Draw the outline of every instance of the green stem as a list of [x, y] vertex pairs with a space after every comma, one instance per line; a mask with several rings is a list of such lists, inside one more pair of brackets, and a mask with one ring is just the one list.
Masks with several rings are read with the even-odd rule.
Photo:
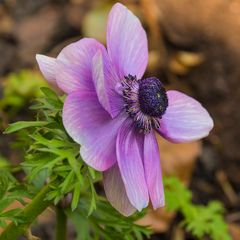
[[50, 190], [50, 188], [47, 184], [46, 186], [42, 188], [42, 189], [29, 204], [27, 204], [25, 208], [20, 212], [18, 216], [19, 216], [25, 221], [18, 223], [17, 227], [14, 223], [9, 224], [5, 230], [3, 232], [0, 237], [0, 240], [16, 240], [21, 236], [25, 234], [30, 225], [36, 218], [39, 215], [51, 204], [51, 201], [45, 200], [46, 196], [46, 195]]
[[67, 218], [65, 213], [64, 212], [62, 207], [61, 206], [57, 206], [56, 209], [56, 232], [55, 239], [58, 240], [66, 240], [67, 232]]

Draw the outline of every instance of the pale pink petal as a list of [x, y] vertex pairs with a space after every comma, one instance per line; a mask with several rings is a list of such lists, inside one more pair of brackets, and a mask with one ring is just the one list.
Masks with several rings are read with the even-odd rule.
[[92, 59], [98, 50], [106, 51], [104, 46], [100, 43], [94, 39], [88, 38], [84, 38], [80, 40], [65, 47], [57, 57], [56, 66], [56, 79], [59, 86], [64, 92], [69, 93], [80, 90], [85, 89], [92, 91], [94, 90], [94, 86], [92, 80]]
[[65, 128], [68, 133], [73, 139], [75, 141], [81, 145], [80, 152], [83, 159], [86, 163], [97, 170], [102, 171], [106, 170], [113, 165], [116, 161], [116, 142], [117, 134], [118, 130], [125, 118], [125, 116], [121, 115], [114, 119], [112, 119], [106, 111], [102, 107], [99, 103], [97, 96], [91, 92], [82, 91], [69, 94], [65, 100], [63, 110], [63, 123]]
[[119, 80], [110, 62], [107, 54], [99, 50], [96, 54], [93, 59], [92, 67], [93, 71], [93, 81], [95, 86], [99, 101], [106, 111], [108, 111], [112, 117], [113, 118], [117, 116], [123, 108], [124, 104], [122, 96], [117, 93], [116, 86], [120, 81]]
[[66, 93], [69, 93], [77, 91], [90, 91], [95, 92], [94, 86], [91, 77], [89, 77], [88, 72], [84, 69], [70, 63], [64, 62], [60, 60], [56, 59], [56, 73], [58, 86]]
[[109, 15], [107, 27], [107, 46], [108, 52], [114, 66], [115, 66], [118, 75], [121, 79], [129, 74], [138, 76], [136, 78], [141, 78], [145, 71], [147, 65], [148, 59], [148, 50], [146, 33], [141, 24], [138, 18], [130, 11], [126, 7], [119, 3], [116, 3], [113, 7]]
[[162, 173], [160, 163], [160, 157], [158, 145], [156, 138], [153, 131], [150, 133], [145, 135], [144, 140], [144, 167], [146, 180], [150, 197], [152, 204], [154, 209], [164, 206], [164, 193], [162, 177]]
[[142, 150], [143, 142], [143, 138], [144, 136], [137, 133], [132, 125], [132, 119], [127, 119], [121, 127], [118, 133], [117, 140], [117, 146], [116, 148], [118, 165], [121, 173], [122, 179], [124, 183], [128, 198], [132, 205], [140, 211], [148, 205], [149, 199], [148, 191], [147, 186], [145, 179], [143, 164], [143, 148]]
[[51, 85], [56, 86], [57, 86], [56, 81], [55, 75], [56, 59], [54, 58], [39, 54], [37, 54], [36, 57], [37, 62], [42, 73], [44, 77]]
[[107, 198], [113, 207], [119, 211], [119, 212], [125, 216], [129, 216], [133, 214], [136, 210], [131, 204], [127, 196], [124, 184], [120, 173], [117, 164], [116, 164], [103, 173], [103, 178], [104, 188], [106, 195]]
[[192, 98], [182, 93], [177, 91], [172, 90], [167, 92], [169, 103], [168, 107], [160, 122], [160, 129], [158, 130], [161, 135], [170, 141], [175, 143], [182, 142], [187, 142], [197, 140], [207, 136], [213, 127], [213, 121], [211, 117], [207, 111], [199, 102]]

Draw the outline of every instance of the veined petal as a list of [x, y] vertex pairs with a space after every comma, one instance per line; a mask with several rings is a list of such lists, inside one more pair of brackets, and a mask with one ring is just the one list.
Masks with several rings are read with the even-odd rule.
[[38, 63], [40, 69], [44, 77], [51, 85], [56, 86], [57, 86], [56, 81], [55, 75], [56, 59], [54, 58], [39, 54], [37, 54], [36, 57], [36, 59]]
[[124, 184], [117, 164], [116, 164], [103, 173], [103, 178], [104, 188], [106, 195], [107, 198], [113, 207], [119, 211], [119, 212], [125, 216], [129, 216], [133, 214], [136, 210], [131, 204], [127, 196]]
[[56, 60], [56, 74], [58, 86], [66, 93], [69, 93], [77, 91], [82, 91], [82, 90], [86, 91], [90, 91], [94, 92], [95, 91], [91, 77], [89, 77], [88, 72], [83, 68], [79, 68], [79, 66], [57, 59]]
[[66, 130], [73, 139], [75, 141], [81, 145], [80, 152], [83, 159], [87, 164], [99, 171], [105, 171], [116, 162], [116, 139], [118, 130], [126, 116], [120, 115], [114, 119], [112, 119], [99, 103], [97, 96], [94, 93], [85, 91], [70, 93], [65, 100], [63, 110], [63, 123]]
[[108, 57], [107, 53], [103, 53], [99, 50], [93, 58], [92, 66], [93, 72], [93, 81], [95, 86], [99, 101], [105, 110], [108, 111], [112, 118], [116, 117], [119, 114], [123, 107], [124, 103], [122, 98], [116, 90], [116, 85], [120, 82], [118, 77], [115, 72], [113, 67]]
[[164, 193], [162, 177], [162, 173], [160, 163], [160, 157], [158, 145], [156, 138], [153, 131], [150, 133], [145, 135], [144, 140], [144, 167], [146, 180], [150, 197], [152, 204], [154, 209], [164, 206]]
[[117, 137], [117, 143], [116, 148], [117, 158], [118, 164], [122, 178], [130, 203], [140, 211], [148, 205], [149, 199], [148, 191], [147, 186], [145, 179], [143, 164], [143, 155], [142, 151], [143, 139], [143, 135], [138, 134], [135, 130], [132, 125], [132, 120], [127, 119], [124, 123], [119, 130]]
[[158, 131], [161, 135], [170, 141], [175, 143], [184, 142], [194, 141], [207, 136], [213, 127], [213, 121], [211, 117], [207, 111], [199, 102], [192, 98], [182, 93], [177, 91], [172, 90], [167, 92], [169, 105], [165, 113], [160, 121], [160, 127]]
[[107, 47], [109, 55], [111, 60], [116, 69], [118, 75], [121, 79], [129, 74], [138, 76], [136, 78], [141, 78], [145, 71], [147, 65], [148, 59], [148, 46], [147, 40], [146, 33], [141, 24], [138, 18], [130, 11], [126, 7], [119, 3], [118, 3], [113, 6], [108, 18], [107, 31]]
[[90, 91], [94, 91], [94, 85], [92, 79], [92, 59], [98, 50], [106, 51], [104, 46], [100, 43], [94, 39], [88, 38], [84, 38], [80, 40], [65, 47], [60, 53], [57, 58], [56, 65], [56, 77], [57, 83], [62, 90], [67, 93], [71, 93], [72, 92], [81, 90], [86, 89]]

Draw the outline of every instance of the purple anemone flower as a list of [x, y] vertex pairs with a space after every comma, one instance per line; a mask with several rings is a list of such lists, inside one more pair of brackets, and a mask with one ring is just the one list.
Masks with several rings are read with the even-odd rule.
[[65, 47], [56, 58], [40, 55], [36, 56], [40, 69], [47, 80], [52, 84], [57, 86], [67, 94], [63, 109], [63, 123], [66, 130], [73, 140], [81, 145], [80, 153], [84, 161], [90, 166], [99, 171], [103, 171], [104, 185], [107, 198], [114, 207], [125, 216], [129, 216], [137, 210], [140, 211], [148, 205], [150, 199], [154, 209], [164, 205], [164, 194], [160, 164], [160, 155], [155, 133], [159, 134], [168, 140], [176, 143], [193, 141], [207, 136], [213, 127], [213, 121], [208, 113], [199, 102], [181, 92], [173, 90], [166, 91], [159, 79], [155, 77], [143, 78], [148, 61], [148, 46], [146, 34], [138, 18], [124, 6], [118, 3], [113, 6], [108, 18], [107, 29], [107, 49], [100, 43], [94, 39], [84, 38]]

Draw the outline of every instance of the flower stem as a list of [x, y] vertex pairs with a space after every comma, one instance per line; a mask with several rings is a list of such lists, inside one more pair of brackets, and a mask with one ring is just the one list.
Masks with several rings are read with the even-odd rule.
[[67, 218], [65, 213], [64, 212], [63, 208], [61, 206], [57, 206], [56, 209], [56, 228], [55, 239], [58, 240], [66, 240], [67, 232]]
[[3, 232], [0, 237], [0, 240], [15, 240], [19, 237], [25, 234], [27, 230], [30, 225], [36, 218], [39, 215], [51, 204], [51, 201], [45, 200], [46, 196], [46, 195], [50, 190], [50, 188], [47, 184], [34, 198], [30, 203], [26, 205], [26, 206], [18, 215], [22, 220], [23, 218], [23, 222], [19, 222], [16, 226], [13, 222], [7, 226], [7, 227]]

